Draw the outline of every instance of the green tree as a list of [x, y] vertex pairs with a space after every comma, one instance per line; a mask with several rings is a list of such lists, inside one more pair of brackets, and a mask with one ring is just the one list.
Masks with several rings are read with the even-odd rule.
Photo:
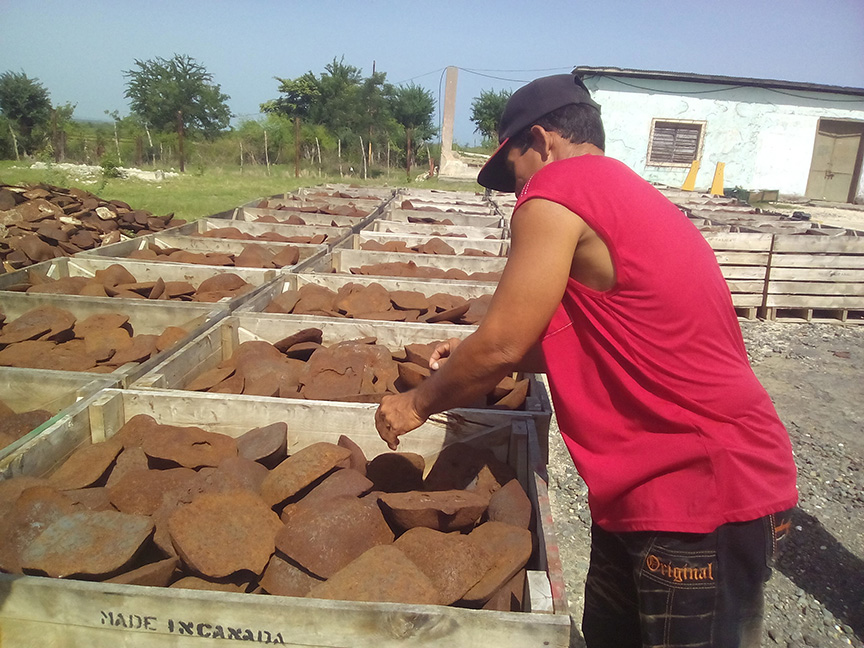
[[410, 175], [412, 152], [412, 145], [420, 146], [424, 142], [429, 140], [436, 132], [432, 119], [435, 108], [435, 101], [430, 91], [413, 84], [402, 86], [396, 89], [390, 101], [390, 109], [394, 118], [404, 131], [405, 135], [406, 175], [410, 181]]
[[470, 118], [476, 125], [475, 132], [479, 132], [483, 137], [485, 142], [497, 145], [498, 137], [498, 126], [506, 104], [512, 94], [511, 90], [502, 90], [497, 92], [492, 90], [484, 90], [472, 101]]
[[52, 108], [48, 92], [37, 79], [31, 79], [25, 74], [8, 71], [0, 75], [0, 111], [17, 130], [17, 135], [11, 132], [13, 140], [17, 140], [17, 146], [23, 148], [24, 152], [37, 150], [44, 139], [45, 129], [50, 119]]
[[135, 68], [123, 72], [127, 79], [125, 95], [129, 100], [132, 112], [140, 117], [145, 125], [161, 131], [176, 131], [180, 150], [180, 171], [185, 170], [185, 158], [182, 144], [185, 133], [212, 138], [228, 127], [231, 113], [226, 102], [231, 97], [221, 92], [220, 84], [215, 84], [211, 75], [204, 67], [189, 56], [176, 54], [170, 59], [157, 58], [145, 61], [135, 60]]
[[76, 105], [68, 102], [64, 104], [51, 108], [50, 125], [50, 140], [55, 162], [61, 162], [65, 159], [67, 138], [71, 126], [72, 118]]
[[397, 128], [390, 112], [390, 100], [394, 91], [392, 85], [386, 82], [386, 73], [374, 71], [369, 77], [364, 77], [360, 68], [346, 63], [343, 58], [333, 59], [319, 76], [310, 71], [295, 79], [285, 79], [278, 77], [280, 97], [260, 105], [263, 112], [279, 114], [292, 119], [301, 119], [313, 128], [324, 127], [330, 137], [324, 137], [318, 132], [319, 143], [331, 138], [339, 144], [340, 139], [344, 150], [359, 151], [359, 140], [363, 140], [364, 146], [385, 146], [392, 132]]

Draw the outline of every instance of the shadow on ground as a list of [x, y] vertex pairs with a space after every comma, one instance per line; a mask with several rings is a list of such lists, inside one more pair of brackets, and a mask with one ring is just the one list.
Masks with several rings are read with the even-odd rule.
[[800, 588], [815, 598], [841, 622], [851, 627], [858, 638], [864, 638], [864, 561], [849, 551], [831, 534], [821, 524], [818, 519], [796, 508], [792, 520], [793, 531], [788, 537], [777, 562], [777, 569], [791, 580]]

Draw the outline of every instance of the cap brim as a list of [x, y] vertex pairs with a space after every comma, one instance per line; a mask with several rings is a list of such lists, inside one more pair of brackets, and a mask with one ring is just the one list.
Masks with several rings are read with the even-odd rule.
[[515, 178], [508, 168], [506, 163], [507, 159], [507, 145], [510, 138], [508, 138], [503, 141], [481, 169], [478, 175], [477, 181], [480, 185], [500, 192], [511, 193], [515, 193]]

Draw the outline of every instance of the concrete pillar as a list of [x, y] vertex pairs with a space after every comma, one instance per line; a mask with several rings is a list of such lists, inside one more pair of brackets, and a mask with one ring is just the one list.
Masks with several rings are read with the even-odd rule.
[[455, 107], [458, 78], [458, 67], [448, 66], [446, 72], [444, 104], [443, 112], [441, 140], [442, 148], [442, 156], [449, 155], [452, 151], [453, 134], [455, 118]]

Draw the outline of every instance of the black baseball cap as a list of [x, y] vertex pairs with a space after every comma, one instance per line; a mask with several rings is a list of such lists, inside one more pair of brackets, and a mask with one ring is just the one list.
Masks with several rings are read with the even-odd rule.
[[482, 186], [499, 191], [511, 193], [515, 191], [515, 179], [506, 167], [507, 145], [510, 138], [525, 128], [529, 127], [541, 117], [564, 106], [572, 104], [586, 104], [600, 110], [600, 106], [590, 96], [589, 92], [580, 78], [572, 74], [559, 74], [536, 79], [514, 92], [506, 104], [499, 125], [499, 147], [487, 161], [479, 173], [477, 181]]

